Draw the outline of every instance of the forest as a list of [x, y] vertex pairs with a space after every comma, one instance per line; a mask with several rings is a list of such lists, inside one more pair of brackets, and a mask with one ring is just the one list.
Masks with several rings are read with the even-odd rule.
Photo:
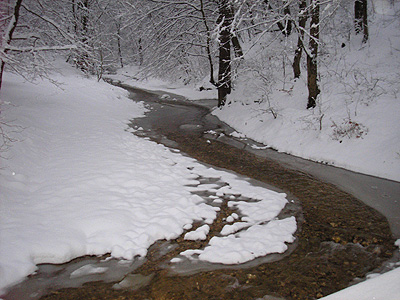
[[[322, 35], [335, 40], [333, 44], [338, 48], [346, 46], [348, 36], [352, 30], [363, 36], [363, 44], [368, 40], [368, 17], [367, 0], [304, 0], [300, 1], [288, 0], [198, 0], [194, 1], [162, 0], [137, 1], [83, 0], [57, 1], [41, 0], [2, 1], [1, 20], [2, 24], [1, 69], [5, 66], [25, 76], [33, 77], [46, 75], [47, 59], [42, 53], [63, 50], [67, 60], [86, 73], [94, 75], [100, 80], [103, 75], [127, 64], [140, 65], [144, 73], [169, 78], [187, 83], [201, 80], [207, 75], [209, 81], [218, 91], [219, 106], [223, 106], [236, 78], [254, 72], [262, 79], [262, 84], [266, 90], [274, 79], [268, 72], [292, 72], [294, 78], [300, 77], [301, 72], [307, 72], [308, 99], [307, 108], [314, 108], [320, 90], [318, 86], [318, 63], [323, 63], [326, 57], [318, 58], [319, 53], [324, 55], [327, 51]], [[333, 17], [341, 13], [340, 23]]]

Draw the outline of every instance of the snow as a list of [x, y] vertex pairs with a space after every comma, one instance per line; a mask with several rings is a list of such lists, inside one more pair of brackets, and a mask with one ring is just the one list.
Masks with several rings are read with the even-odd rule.
[[376, 13], [381, 14], [389, 14], [393, 12], [394, 6], [394, 1], [392, 0], [376, 0], [372, 1], [372, 4]]
[[333, 294], [320, 299], [325, 300], [355, 300], [353, 299], [362, 300], [398, 300], [400, 293], [400, 267], [391, 271], [383, 274], [355, 285]]
[[239, 218], [239, 217], [236, 213], [232, 213], [231, 215], [226, 218], [226, 221], [229, 223], [231, 223], [235, 220]]
[[284, 253], [287, 249], [286, 242], [291, 243], [295, 241], [293, 235], [297, 228], [295, 218], [290, 217], [282, 220], [273, 220], [265, 224], [259, 224], [251, 226], [247, 230], [239, 232], [237, 235], [231, 234], [227, 236], [221, 237], [216, 236], [211, 239], [208, 246], [203, 249], [196, 250], [188, 249], [180, 254], [192, 259], [197, 259], [214, 263], [231, 264], [240, 264], [270, 253]]
[[105, 273], [108, 269], [108, 267], [96, 267], [92, 265], [88, 264], [90, 265], [85, 265], [78, 269], [74, 271], [70, 274], [70, 278], [74, 278], [88, 275], [93, 274], [98, 274]]
[[[179, 83], [175, 83], [150, 76], [143, 78], [140, 67], [133, 65], [129, 65], [118, 70], [116, 75], [109, 75], [106, 77], [117, 79], [124, 83], [128, 85], [133, 86], [147, 90], [152, 91], [162, 91], [167, 92], [173, 94], [180, 95], [190, 100], [211, 99], [215, 98], [215, 91], [207, 80], [193, 85], [183, 85]], [[165, 99], [171, 98], [169, 94], [164, 94], [160, 96]], [[208, 88], [204, 90], [201, 90], [201, 87]]]
[[210, 229], [209, 225], [205, 224], [206, 225], [201, 226], [195, 230], [190, 232], [186, 233], [184, 237], [185, 240], [204, 240], [206, 239]]
[[[239, 220], [239, 216], [234, 212], [227, 218], [227, 222], [232, 223], [235, 219], [239, 222], [225, 225], [221, 231], [219, 236], [212, 237], [207, 246], [203, 249], [189, 249], [179, 254], [193, 260], [201, 260], [215, 263], [230, 264], [240, 264], [271, 253], [282, 253], [286, 251], [287, 247], [286, 243], [290, 243], [294, 242], [294, 234], [297, 228], [296, 221], [294, 217], [282, 219], [275, 219], [283, 208], [285, 194], [276, 194], [275, 192], [258, 187], [254, 187], [240, 188], [247, 191], [246, 196], [253, 197], [251, 202], [234, 200], [239, 189], [232, 188], [234, 183], [242, 185], [249, 184], [246, 182], [230, 181], [231, 185], [222, 187], [217, 191], [217, 195], [223, 193], [229, 195], [228, 207], [233, 208], [237, 208], [243, 216]], [[204, 240], [209, 228], [206, 224], [196, 230], [185, 235], [185, 239], [199, 239]], [[281, 197], [281, 201], [276, 201], [277, 197]]]
[[[7, 128], [7, 134], [16, 141], [1, 153], [0, 184], [0, 279], [0, 291], [4, 292], [6, 288], [21, 281], [28, 275], [34, 273], [39, 263], [63, 263], [82, 255], [102, 255], [108, 253], [113, 257], [128, 260], [144, 257], [150, 245], [161, 239], [172, 240], [184, 234], [186, 239], [205, 239], [223, 201], [228, 201], [230, 206], [237, 209], [237, 222], [240, 215], [249, 228], [238, 234], [226, 237], [224, 251], [228, 251], [241, 258], [223, 263], [240, 263], [268, 253], [285, 251], [286, 245], [294, 240], [293, 234], [296, 229], [295, 220], [290, 221], [292, 225], [268, 228], [279, 221], [275, 219], [287, 202], [286, 195], [255, 186], [233, 174], [205, 166], [192, 159], [164, 146], [133, 135], [134, 129], [128, 128], [129, 119], [143, 117], [146, 110], [143, 103], [136, 103], [128, 99], [126, 91], [79, 75], [74, 69], [61, 65], [60, 74], [53, 74], [54, 79], [61, 83], [58, 87], [42, 79], [32, 84], [10, 73], [5, 73], [1, 96], [1, 119], [14, 127]], [[201, 257], [208, 261], [217, 261], [216, 257], [223, 256], [219, 240], [214, 238]], [[89, 266], [78, 270], [72, 276], [107, 271]], [[260, 240], [273, 241], [273, 246], [266, 242], [253, 249], [247, 246], [256, 245], [249, 240]], [[211, 178], [220, 184], [201, 184], [198, 178]], [[213, 193], [212, 197], [200, 197], [197, 193], [203, 190]], [[247, 206], [240, 197], [251, 200], [258, 209]], [[187, 232], [195, 222], [203, 224], [196, 230]], [[260, 213], [260, 208], [265, 209], [264, 213]]]

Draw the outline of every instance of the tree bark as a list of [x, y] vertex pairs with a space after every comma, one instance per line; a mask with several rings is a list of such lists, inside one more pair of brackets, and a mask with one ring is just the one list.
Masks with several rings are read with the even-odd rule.
[[233, 18], [233, 13], [228, 0], [221, 0], [219, 3], [219, 21], [222, 22], [221, 27], [219, 34], [219, 62], [218, 87], [218, 107], [221, 107], [225, 105], [227, 96], [231, 91], [231, 45], [230, 47], [231, 40], [231, 26]]
[[209, 63], [210, 69], [210, 78], [209, 82], [215, 86], [217, 86], [214, 79], [214, 66], [211, 53], [211, 32], [207, 22], [206, 13], [205, 15], [203, 0], [200, 0], [200, 10], [202, 15], [202, 19], [205, 27], [206, 29], [207, 38], [206, 41], [206, 47], [207, 55]]
[[[15, 3], [13, 15], [12, 15], [10, 23], [6, 29], [5, 28], [4, 36], [5, 37], [1, 36], [2, 41], [0, 41], [1, 45], [1, 48], [4, 48], [8, 44], [10, 44], [12, 40], [13, 34], [17, 26], [18, 22], [20, 9], [22, 4], [22, 0], [17, 0]], [[1, 89], [2, 83], [2, 79], [5, 66], [5, 62], [2, 58], [1, 60], [0, 73], [0, 91]], [[4, 54], [6, 54], [8, 50], [4, 49]]]
[[[83, 46], [83, 48], [87, 48], [89, 44], [89, 4], [90, 6], [89, 0], [78, 0], [77, 5], [77, 9], [75, 12], [76, 19], [78, 31], [78, 37], [80, 41]], [[83, 49], [83, 51], [78, 51], [77, 57], [77, 61], [76, 63], [78, 68], [80, 68], [82, 72], [90, 72], [92, 67], [90, 61], [89, 56], [87, 52], [87, 49]]]
[[121, 45], [121, 36], [120, 34], [121, 26], [120, 22], [116, 22], [117, 34], [117, 38], [118, 54], [121, 68], [123, 68], [124, 67], [123, 60]]
[[[286, 19], [284, 23], [280, 22], [277, 23], [278, 26], [280, 30], [284, 35], [284, 36], [288, 37], [291, 33], [292, 29], [292, 22], [290, 19]], [[285, 18], [286, 16], [290, 16], [290, 10], [289, 6], [286, 6], [284, 9]]]
[[298, 39], [293, 62], [293, 66], [294, 78], [299, 78], [301, 73], [300, 63], [303, 49], [304, 45], [303, 46], [304, 34], [304, 29], [307, 21], [306, 4], [307, 6], [306, 0], [302, 0], [299, 5], [300, 15], [299, 13], [298, 30]]
[[356, 0], [354, 4], [354, 8], [355, 20], [354, 19], [355, 30], [356, 34], [363, 32], [363, 43], [366, 43], [368, 39], [369, 35], [368, 28], [368, 22], [367, 17], [368, 13], [367, 6], [367, 0]]
[[77, 19], [76, 4], [76, 0], [72, 0], [71, 4], [72, 6], [72, 19], [73, 27], [73, 31], [75, 35], [78, 35], [78, 30]]
[[243, 57], [243, 51], [240, 44], [238, 37], [235, 35], [234, 34], [231, 38], [232, 44], [234, 49], [235, 57], [237, 57], [238, 58]]
[[142, 44], [142, 40], [143, 39], [139, 38], [137, 43], [138, 45], [138, 50], [139, 62], [139, 66], [142, 66], [144, 62], [143, 48]]
[[312, 0], [311, 5], [311, 12], [310, 33], [309, 52], [307, 55], [307, 65], [308, 81], [307, 79], [309, 95], [308, 98], [307, 109], [316, 107], [316, 99], [320, 92], [318, 85], [317, 74], [317, 60], [319, 37], [319, 10], [320, 4], [319, 0]]

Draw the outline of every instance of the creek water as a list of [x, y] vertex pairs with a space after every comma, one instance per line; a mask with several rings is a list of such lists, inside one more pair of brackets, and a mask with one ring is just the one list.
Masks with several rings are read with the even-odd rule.
[[[178, 144], [166, 136], [178, 132], [182, 135], [201, 137], [211, 140], [216, 140], [236, 148], [245, 150], [258, 156], [268, 158], [278, 162], [287, 168], [307, 173], [325, 182], [329, 182], [374, 208], [386, 217], [390, 225], [394, 238], [400, 239], [400, 183], [357, 173], [334, 167], [309, 161], [268, 149], [251, 139], [241, 139], [229, 136], [234, 130], [210, 114], [210, 109], [216, 105], [216, 100], [211, 99], [198, 101], [194, 103], [187, 101], [182, 97], [161, 91], [151, 92], [141, 90], [116, 82], [111, 82], [124, 88], [130, 92], [131, 99], [135, 101], [143, 101], [150, 109], [145, 117], [132, 120], [131, 127], [135, 128], [137, 135], [149, 138], [170, 147], [179, 148]], [[110, 282], [120, 282], [115, 288], [122, 287], [127, 278], [137, 285], [145, 284], [153, 277], [137, 277], [126, 274], [131, 273], [145, 263], [144, 259], [131, 262], [123, 262], [105, 257], [100, 258], [92, 257], [83, 257], [61, 265], [44, 264], [39, 266], [37, 273], [9, 290], [3, 298], [7, 300], [20, 299], [38, 299], [51, 290], [70, 287], [77, 287], [87, 282], [99, 281]], [[200, 266], [193, 266], [186, 264], [177, 272], [185, 274], [219, 268], [208, 264]], [[279, 255], [249, 263], [250, 266], [280, 259], [286, 255]], [[160, 246], [167, 249], [174, 247], [168, 243]], [[253, 184], [261, 184], [255, 180]], [[268, 188], [277, 189], [268, 185]]]

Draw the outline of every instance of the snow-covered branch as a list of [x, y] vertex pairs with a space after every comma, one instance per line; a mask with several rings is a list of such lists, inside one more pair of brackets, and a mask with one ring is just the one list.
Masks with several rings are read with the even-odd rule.
[[5, 45], [5, 50], [9, 51], [20, 52], [30, 52], [49, 51], [68, 50], [77, 49], [77, 46], [75, 45], [66, 45], [54, 46], [50, 46], [34, 47], [36, 46], [28, 47], [18, 47], [9, 45]]
[[22, 4], [22, 7], [27, 11], [37, 17], [41, 19], [51, 25], [59, 32], [61, 36], [67, 40], [72, 44], [76, 43], [74, 36], [67, 32], [64, 28], [64, 27], [59, 24], [55, 21], [48, 17], [40, 14], [29, 8], [26, 4]]

